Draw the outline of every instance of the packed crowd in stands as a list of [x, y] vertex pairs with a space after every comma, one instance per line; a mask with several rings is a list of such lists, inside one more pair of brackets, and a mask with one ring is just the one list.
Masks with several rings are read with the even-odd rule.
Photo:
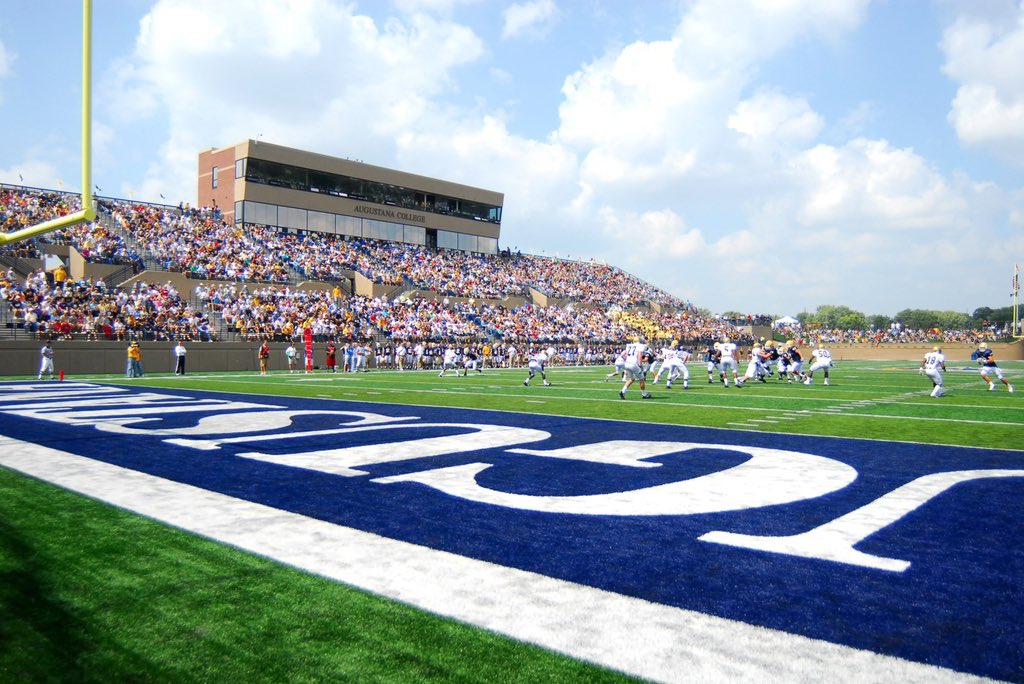
[[134, 239], [142, 250], [154, 257], [166, 270], [186, 273], [195, 278], [222, 280], [284, 282], [289, 280], [288, 260], [296, 240], [295, 236], [262, 227], [252, 227], [248, 230], [225, 223], [219, 216], [219, 212], [205, 211], [183, 211], [138, 204], [116, 203], [112, 208], [112, 216], [122, 229]]
[[170, 285], [159, 285], [138, 281], [129, 289], [108, 288], [102, 280], [92, 281], [66, 279], [61, 282], [53, 281], [42, 271], [31, 273], [22, 285], [11, 270], [0, 276], [0, 300], [4, 305], [12, 325], [40, 339], [129, 340], [169, 340], [214, 341], [216, 337], [207, 315], [194, 307]]
[[725, 334], [742, 340], [743, 336], [730, 324], [694, 316], [660, 317], [657, 322], [640, 314], [630, 314], [591, 308], [521, 306], [512, 308], [482, 303], [452, 302], [445, 299], [340, 297], [337, 292], [292, 290], [287, 287], [270, 286], [251, 288], [247, 285], [221, 284], [208, 287], [197, 285], [195, 298], [205, 307], [221, 316], [228, 330], [247, 340], [291, 340], [308, 324], [317, 340], [336, 339], [354, 340], [381, 337], [394, 341], [465, 340], [491, 338], [530, 344], [539, 342], [615, 344], [636, 334], [697, 343], [716, 339]]
[[[16, 324], [40, 336], [212, 340], [216, 334], [209, 316], [223, 321], [223, 329], [233, 337], [252, 341], [293, 339], [308, 324], [320, 339], [358, 340], [381, 339], [393, 342], [499, 340], [507, 344], [614, 345], [635, 336], [699, 346], [728, 335], [743, 346], [754, 341], [736, 326], [770, 323], [766, 314], [729, 319], [700, 315], [693, 306], [606, 264], [515, 254], [482, 255], [316, 233], [287, 232], [265, 226], [227, 224], [217, 210], [104, 201], [101, 205], [119, 228], [113, 231], [97, 221], [64, 229], [44, 240], [72, 244], [89, 262], [139, 264], [144, 253], [166, 269], [222, 284], [196, 289], [192, 306], [168, 285], [137, 283], [128, 291], [109, 289], [102, 282], [78, 281], [50, 282], [44, 274], [34, 273], [22, 285], [10, 274], [2, 280], [3, 297]], [[807, 344], [898, 343], [935, 341], [974, 343], [996, 339], [991, 331], [920, 331], [893, 327], [882, 331], [795, 330], [790, 333]], [[7, 232], [77, 211], [77, 195], [3, 188], [0, 192], [0, 223]], [[296, 276], [327, 283], [349, 277], [356, 270], [375, 282], [437, 293], [438, 297], [342, 297], [340, 291], [297, 290], [286, 284]], [[501, 305], [511, 297], [531, 302], [530, 288], [569, 304], [545, 307]], [[39, 258], [38, 244], [6, 246], [0, 253]], [[650, 301], [669, 306], [672, 313], [657, 313], [641, 306]]]
[[72, 244], [86, 260], [92, 263], [131, 265], [142, 265], [143, 257], [133, 248], [128, 247], [122, 236], [109, 230], [97, 222], [92, 222], [66, 227], [52, 234], [40, 236], [37, 241], [44, 244]]
[[[0, 230], [9, 233], [36, 225], [78, 211], [80, 201], [78, 196], [49, 192], [36, 192], [3, 187], [0, 191]], [[3, 253], [18, 257], [39, 259], [43, 256], [40, 250], [33, 242], [25, 241], [6, 247]]]
[[392, 285], [408, 283], [417, 288], [442, 295], [482, 299], [505, 299], [511, 297], [528, 297], [531, 286], [549, 297], [591, 304], [632, 306], [649, 301], [685, 307], [682, 302], [628, 274], [601, 263], [562, 260], [536, 256], [517, 256], [485, 255], [443, 250], [431, 251], [419, 246], [362, 239], [346, 239], [336, 236], [311, 233], [292, 243], [295, 249], [290, 262], [306, 278], [328, 282], [346, 277], [349, 270], [359, 271], [375, 282]]
[[[252, 224], [238, 226], [225, 223], [218, 210], [161, 207], [136, 203], [104, 201], [100, 210], [108, 211], [123, 233], [167, 270], [186, 273], [195, 278], [249, 282], [288, 282], [291, 269], [306, 279], [330, 282], [349, 277], [356, 270], [375, 282], [390, 285], [403, 284], [444, 296], [499, 300], [515, 297], [528, 298], [531, 287], [552, 298], [593, 305], [633, 306], [651, 301], [683, 308], [689, 305], [631, 275], [604, 264], [535, 256], [474, 254], [453, 250], [429, 250], [420, 246], [364, 239], [352, 239], [313, 232], [300, 234]], [[95, 222], [61, 230], [51, 240], [75, 245], [89, 262], [137, 264], [143, 256], [127, 245], [122, 235]], [[75, 210], [76, 195], [5, 190], [5, 225], [12, 228], [34, 224]]]
[[[75, 246], [87, 261], [95, 263], [118, 264], [130, 264], [141, 263], [142, 257], [132, 249], [128, 248], [122, 236], [107, 229], [97, 221], [75, 225], [6, 247], [2, 253], [25, 258], [42, 259], [46, 244], [69, 244]], [[10, 232], [42, 223], [78, 211], [80, 204], [78, 195], [0, 188], [0, 223], [4, 232]]]
[[38, 224], [76, 212], [80, 206], [80, 199], [78, 195], [50, 192], [41, 192], [2, 187], [0, 191], [0, 228], [5, 232], [11, 232]]
[[796, 331], [794, 334], [812, 344], [822, 343], [826, 345], [883, 344], [923, 344], [936, 341], [941, 341], [948, 344], [964, 344], [975, 345], [981, 342], [990, 342], [999, 339], [1000, 335], [991, 329], [965, 330], [912, 329], [897, 327], [878, 330], [863, 329], [849, 330], [809, 328], [803, 332]]

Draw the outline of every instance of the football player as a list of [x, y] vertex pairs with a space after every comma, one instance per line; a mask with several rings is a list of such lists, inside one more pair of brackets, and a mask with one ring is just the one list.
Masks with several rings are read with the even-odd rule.
[[721, 359], [721, 355], [719, 351], [720, 343], [716, 342], [713, 345], [708, 347], [705, 352], [705, 360], [707, 363], [708, 383], [713, 385], [713, 372], [717, 369], [722, 380], [724, 383], [724, 375], [721, 371], [720, 363]]
[[482, 370], [480, 367], [479, 357], [474, 348], [466, 347], [463, 354], [463, 377], [467, 376], [469, 371], [472, 370], [482, 374]]
[[774, 340], [768, 340], [763, 344], [764, 359], [764, 363], [766, 371], [766, 375], [770, 377], [774, 376], [773, 365], [776, 365], [780, 359], [779, 350]]
[[996, 388], [995, 382], [991, 379], [991, 375], [995, 375], [1007, 388], [1009, 392], [1014, 392], [1013, 387], [1004, 376], [1002, 370], [997, 366], [994, 352], [990, 349], [986, 343], [982, 342], [974, 353], [974, 355], [981, 367], [981, 376], [989, 385], [989, 391], [994, 391]]
[[545, 350], [543, 349], [539, 352], [531, 356], [528, 362], [528, 378], [523, 382], [524, 386], [529, 386], [530, 381], [539, 373], [543, 381], [543, 386], [550, 386], [551, 383], [546, 379], [545, 366], [549, 360], [555, 356], [555, 348], [549, 347]]
[[731, 341], [728, 336], [723, 336], [721, 343], [718, 346], [719, 353], [721, 358], [719, 364], [721, 369], [724, 386], [729, 387], [728, 376], [731, 373], [734, 384], [738, 384], [738, 367], [735, 357], [737, 349], [737, 345]]
[[445, 348], [441, 370], [437, 376], [442, 378], [447, 370], [453, 370], [456, 376], [459, 376], [458, 361], [459, 352], [455, 349], [451, 347]]
[[792, 383], [794, 379], [800, 380], [804, 380], [805, 376], [802, 372], [802, 356], [794, 341], [789, 339], [783, 352], [783, 357], [786, 361], [786, 369], [785, 373], [788, 383]]
[[654, 378], [653, 383], [657, 385], [658, 377], [662, 372], [667, 372], [666, 385], [666, 389], [671, 389], [675, 380], [682, 376], [684, 381], [683, 385], [684, 389], [688, 389], [690, 374], [685, 362], [689, 361], [691, 355], [689, 351], [678, 347], [678, 341], [673, 341], [673, 346], [669, 349], [661, 368]]
[[921, 363], [920, 369], [920, 373], [928, 376], [933, 383], [933, 389], [929, 396], [936, 398], [943, 396], [945, 393], [943, 385], [943, 377], [942, 373], [946, 370], [945, 362], [945, 358], [940, 347], [936, 345], [931, 352], [926, 353]]
[[824, 377], [824, 385], [829, 385], [829, 368], [832, 367], [832, 361], [829, 349], [824, 348], [823, 344], [819, 342], [812, 353], [811, 360], [811, 365], [804, 381], [805, 386], [813, 384], [813, 375], [815, 371], [822, 370]]
[[624, 348], [616, 357], [614, 363], [614, 371], [611, 373], [606, 375], [605, 382], [609, 382], [613, 377], [622, 377], [624, 373], [624, 369], [626, 362], [626, 352]]
[[625, 399], [626, 391], [638, 380], [642, 399], [651, 399], [651, 394], [646, 391], [646, 376], [655, 358], [654, 352], [648, 349], [645, 343], [637, 341], [626, 346], [626, 363], [624, 370], [625, 383], [619, 393], [620, 399]]
[[749, 380], [756, 379], [762, 382], [766, 382], [767, 369], [765, 365], [767, 357], [767, 354], [759, 344], [755, 344], [751, 349], [749, 361], [747, 367], [743, 376], [736, 382], [737, 386], [742, 386]]

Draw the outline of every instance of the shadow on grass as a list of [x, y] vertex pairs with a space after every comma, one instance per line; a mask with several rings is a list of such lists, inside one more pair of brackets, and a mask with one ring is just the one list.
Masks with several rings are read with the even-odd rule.
[[83, 623], [59, 600], [44, 556], [9, 522], [0, 520], [0, 678], [6, 681], [82, 681], [88, 678], [83, 663], [89, 645], [83, 638]]

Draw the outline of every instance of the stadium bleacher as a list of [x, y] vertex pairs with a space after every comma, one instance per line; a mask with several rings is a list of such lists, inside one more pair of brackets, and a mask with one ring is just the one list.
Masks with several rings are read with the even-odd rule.
[[[320, 339], [359, 340], [383, 345], [400, 342], [549, 344], [615, 346], [636, 335], [660, 341], [674, 339], [695, 347], [727, 335], [743, 344], [753, 341], [743, 323], [700, 313], [697, 308], [617, 268], [602, 263], [515, 254], [482, 255], [316, 233], [295, 233], [258, 225], [228, 225], [216, 210], [102, 199], [99, 219], [0, 249], [5, 275], [0, 281], [5, 327], [41, 338], [94, 339], [283, 340], [299, 334], [308, 325]], [[0, 187], [0, 225], [10, 231], [77, 210], [78, 196], [54, 191]], [[35, 264], [57, 245], [70, 245], [90, 264], [126, 265], [127, 286], [86, 277], [57, 283], [40, 267], [21, 273], [25, 264]], [[414, 294], [396, 297], [351, 295], [332, 286], [356, 272], [379, 285], [403, 285]], [[199, 282], [192, 292], [178, 292], [171, 283], [161, 283], [160, 271], [182, 273]], [[816, 339], [832, 343], [870, 337], [845, 331], [816, 331]], [[960, 341], [988, 340], [984, 331], [946, 331]], [[905, 341], [918, 341], [921, 331], [902, 331]], [[324, 284], [318, 289], [297, 287], [306, 280]], [[537, 293], [556, 306], [540, 306], [534, 299]], [[505, 307], [507, 301], [525, 302]]]

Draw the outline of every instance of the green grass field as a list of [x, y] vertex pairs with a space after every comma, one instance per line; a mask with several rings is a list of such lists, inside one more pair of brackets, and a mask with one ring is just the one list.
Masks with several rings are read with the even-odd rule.
[[[620, 675], [343, 586], [154, 522], [0, 468], [0, 681], [291, 681], [416, 682], [425, 680], [510, 682], [617, 681]], [[948, 396], [930, 399], [931, 382], [917, 374], [914, 362], [842, 362], [831, 372], [831, 385], [798, 386], [775, 381], [738, 388], [709, 384], [702, 366], [692, 365], [691, 389], [653, 387], [654, 398], [642, 402], [636, 388], [620, 401], [617, 381], [603, 381], [608, 368], [550, 368], [551, 387], [522, 386], [525, 370], [489, 370], [478, 376], [437, 378], [436, 373], [383, 371], [360, 374], [237, 374], [151, 375], [134, 381], [112, 376], [71, 377], [67, 380], [413, 405], [446, 406], [746, 430], [1023, 450], [1024, 400], [1021, 393], [989, 392], [975, 369], [952, 369], [946, 374]], [[1010, 382], [1024, 377], [1022, 363], [1004, 364]]]
[[[939, 399], [930, 398], [931, 382], [918, 374], [916, 362], [846, 362], [833, 368], [830, 387], [823, 386], [820, 371], [813, 386], [791, 385], [770, 378], [766, 384], [750, 383], [741, 388], [709, 384], [702, 364], [691, 364], [691, 389], [683, 390], [679, 381], [671, 391], [655, 385], [652, 400], [642, 401], [635, 385], [624, 402], [618, 398], [619, 381], [603, 382], [609, 368], [554, 367], [548, 370], [552, 387], [541, 387], [539, 375], [528, 388], [522, 385], [526, 370], [490, 370], [465, 377], [437, 377], [437, 373], [384, 371], [354, 374], [301, 374], [275, 373], [263, 378], [256, 373], [175, 376], [167, 373], [124, 382], [154, 386], [401, 404], [458, 407], [749, 430], [1014, 449], [1024, 449], [1021, 438], [1024, 410], [1021, 393], [1008, 393], [1002, 383], [991, 393], [975, 368], [952, 367], [945, 377], [948, 395]], [[1002, 364], [1009, 380], [1020, 376], [1024, 392], [1024, 365], [1020, 361]], [[106, 376], [68, 379], [119, 382], [123, 379]]]

